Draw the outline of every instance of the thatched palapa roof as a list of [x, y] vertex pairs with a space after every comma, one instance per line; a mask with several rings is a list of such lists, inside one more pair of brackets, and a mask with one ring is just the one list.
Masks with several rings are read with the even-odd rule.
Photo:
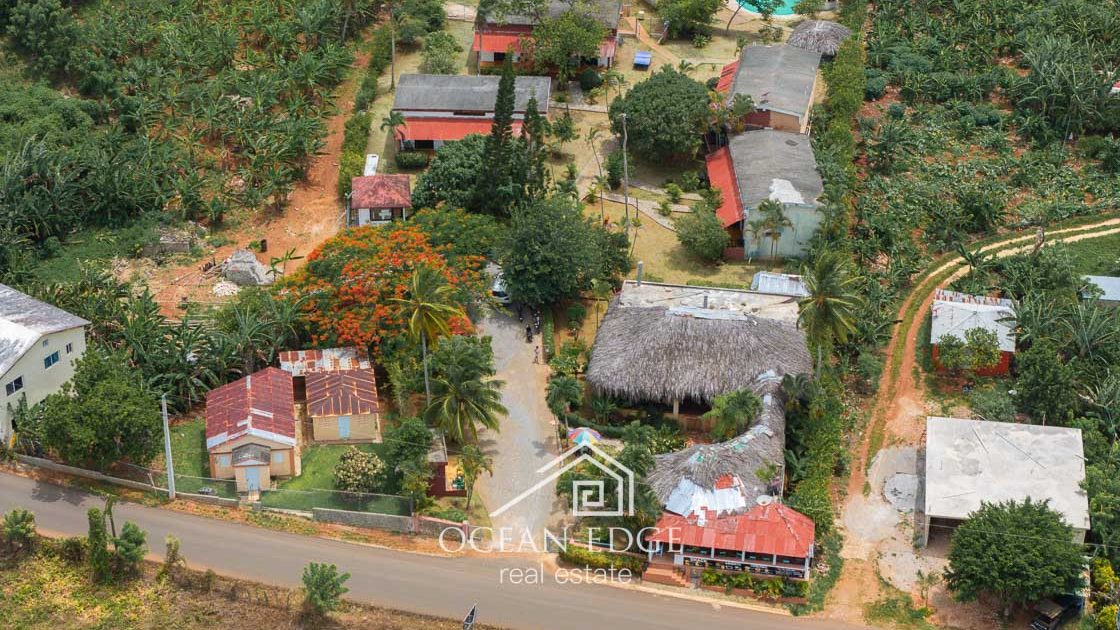
[[835, 22], [820, 20], [807, 20], [800, 23], [793, 31], [788, 40], [788, 45], [830, 56], [835, 56], [842, 42], [851, 35], [851, 29]]
[[768, 494], [772, 480], [759, 478], [759, 472], [771, 465], [781, 465], [784, 456], [785, 422], [783, 403], [780, 393], [780, 380], [772, 372], [758, 378], [752, 388], [763, 399], [763, 409], [754, 426], [734, 439], [722, 443], [696, 445], [679, 451], [655, 456], [655, 466], [647, 478], [661, 504], [668, 505], [672, 494], [685, 479], [704, 489], [714, 488], [720, 479], [729, 475], [739, 478], [748, 509], [754, 505], [759, 496]]
[[771, 371], [779, 378], [784, 375], [809, 372], [811, 365], [803, 333], [793, 324], [739, 312], [709, 310], [689, 307], [621, 306], [617, 297], [611, 304], [597, 333], [586, 377], [588, 383], [601, 392], [629, 400], [670, 401], [688, 399], [708, 402], [715, 396], [752, 387], [760, 374]]

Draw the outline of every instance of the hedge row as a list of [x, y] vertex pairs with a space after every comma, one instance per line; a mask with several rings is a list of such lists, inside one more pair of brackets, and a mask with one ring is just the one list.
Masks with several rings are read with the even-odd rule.
[[645, 561], [637, 557], [612, 553], [593, 551], [573, 543], [559, 552], [559, 558], [564, 561], [577, 566], [601, 569], [612, 569], [617, 570], [625, 568], [636, 574], [641, 574], [645, 568]]
[[391, 30], [384, 25], [375, 29], [369, 45], [370, 58], [355, 97], [354, 114], [346, 123], [337, 185], [339, 197], [345, 199], [350, 192], [352, 179], [363, 174], [365, 157], [373, 117], [366, 111], [378, 96], [378, 81], [380, 76], [389, 65], [391, 60]]

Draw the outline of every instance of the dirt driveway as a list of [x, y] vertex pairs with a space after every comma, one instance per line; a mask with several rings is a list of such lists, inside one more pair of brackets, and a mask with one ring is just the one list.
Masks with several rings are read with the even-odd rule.
[[[504, 310], [488, 314], [479, 324], [480, 334], [491, 335], [497, 377], [505, 382], [501, 400], [508, 410], [508, 417], [504, 418], [499, 432], [484, 431], [479, 437], [481, 447], [493, 459], [493, 474], [480, 477], [478, 491], [492, 513], [519, 496], [544, 477], [536, 472], [557, 456], [556, 421], [546, 404], [545, 395], [548, 367], [542, 363], [534, 363], [534, 350], [540, 343], [540, 335], [535, 335], [532, 345], [525, 341], [525, 324], [518, 322], [517, 317]], [[520, 540], [523, 531], [530, 531], [540, 543], [542, 529], [557, 520], [552, 517], [559, 512], [554, 483], [548, 483], [499, 514], [491, 517], [493, 528], [512, 528], [514, 541]]]

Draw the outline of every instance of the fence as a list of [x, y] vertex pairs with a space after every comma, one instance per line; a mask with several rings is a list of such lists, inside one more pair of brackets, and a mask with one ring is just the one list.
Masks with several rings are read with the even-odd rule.
[[312, 512], [317, 509], [403, 516], [410, 516], [412, 512], [410, 500], [402, 496], [367, 493], [358, 493], [321, 489], [302, 490], [282, 489], [274, 489], [260, 492], [260, 504], [265, 507]]
[[[229, 479], [220, 479], [177, 474], [174, 476], [176, 493], [214, 497], [237, 500], [238, 496], [235, 480]], [[112, 468], [113, 472], [125, 478], [149, 484], [159, 489], [167, 489], [167, 471], [154, 470], [126, 463], [117, 463]]]

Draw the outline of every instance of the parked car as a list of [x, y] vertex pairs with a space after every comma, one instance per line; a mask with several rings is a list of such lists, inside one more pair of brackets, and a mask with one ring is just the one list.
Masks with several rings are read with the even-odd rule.
[[1077, 595], [1067, 594], [1044, 600], [1036, 606], [1036, 615], [1029, 625], [1032, 630], [1056, 630], [1079, 615], [1083, 606], [1083, 599]]
[[503, 277], [500, 272], [495, 275], [491, 288], [491, 296], [499, 303], [505, 305], [509, 305], [512, 301], [508, 293]]

